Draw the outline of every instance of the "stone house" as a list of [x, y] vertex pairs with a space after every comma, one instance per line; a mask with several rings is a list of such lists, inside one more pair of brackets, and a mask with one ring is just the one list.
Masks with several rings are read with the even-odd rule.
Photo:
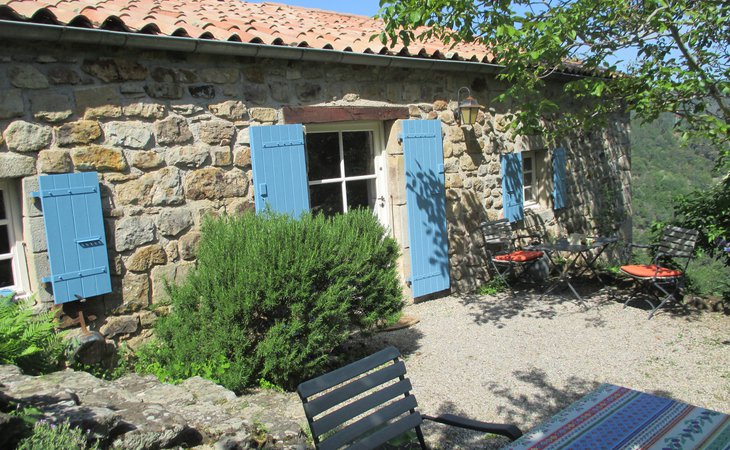
[[[322, 211], [331, 215], [354, 207], [370, 207], [402, 246], [400, 269], [408, 294], [415, 298], [446, 290], [470, 291], [488, 278], [478, 225], [482, 221], [507, 216], [517, 227], [536, 227], [545, 233], [631, 233], [628, 116], [619, 117], [602, 132], [567, 137], [558, 151], [535, 138], [513, 137], [506, 130], [508, 115], [520, 105], [489, 104], [505, 87], [493, 76], [499, 68], [487, 48], [465, 43], [452, 48], [435, 41], [388, 49], [369, 38], [379, 31], [379, 21], [364, 17], [269, 3], [249, 3], [236, 0], [34, 1], [0, 0], [0, 284], [22, 294], [35, 293], [40, 304], [49, 305], [59, 301], [63, 282], [61, 263], [49, 262], [49, 246], [59, 245], [49, 228], [48, 205], [56, 205], [61, 235], [82, 219], [99, 220], [103, 233], [70, 236], [72, 245], [87, 246], [109, 258], [77, 276], [107, 280], [82, 307], [109, 336], [144, 335], [155, 317], [149, 306], [164, 297], [163, 279], [180, 281], [194, 263], [201, 222], [205, 215], [234, 214], [266, 204], [283, 211]], [[79, 189], [92, 198], [100, 192], [102, 212], [79, 211], [50, 198], [68, 173], [93, 173], [99, 185]], [[455, 117], [457, 91], [466, 86], [485, 108], [472, 126]], [[50, 250], [50, 258], [74, 258], [69, 250]], [[560, 73], [551, 79], [550, 89], [557, 94], [563, 82]], [[64, 312], [73, 317], [80, 302], [64, 303]], [[504, 186], [518, 186], [507, 196]]]

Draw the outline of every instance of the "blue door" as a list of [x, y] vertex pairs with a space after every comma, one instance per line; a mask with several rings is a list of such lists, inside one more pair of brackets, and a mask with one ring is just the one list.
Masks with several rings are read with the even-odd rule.
[[288, 214], [297, 217], [303, 212], [309, 211], [309, 198], [307, 178], [303, 127], [300, 123], [291, 125], [255, 126], [250, 128], [253, 179], [256, 211], [261, 212], [268, 208], [273, 211]]
[[403, 124], [403, 142], [410, 249], [412, 294], [414, 298], [449, 289], [450, 285], [447, 228], [446, 222], [444, 174], [441, 123], [437, 120], [405, 120]]

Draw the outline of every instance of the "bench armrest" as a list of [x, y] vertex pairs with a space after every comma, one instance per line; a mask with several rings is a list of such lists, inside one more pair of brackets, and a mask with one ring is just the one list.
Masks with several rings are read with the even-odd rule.
[[512, 441], [516, 440], [523, 434], [517, 426], [509, 424], [497, 424], [478, 421], [450, 414], [443, 414], [436, 417], [421, 414], [423, 419], [452, 426], [469, 429], [481, 432], [501, 435], [507, 437]]

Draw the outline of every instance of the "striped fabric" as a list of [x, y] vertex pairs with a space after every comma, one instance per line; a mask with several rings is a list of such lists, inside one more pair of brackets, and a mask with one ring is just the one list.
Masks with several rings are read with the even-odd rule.
[[521, 449], [550, 450], [559, 449], [615, 449], [670, 450], [677, 449], [730, 450], [730, 416], [668, 399], [609, 384], [602, 384], [600, 387], [530, 431], [521, 438], [505, 448], [514, 450]]

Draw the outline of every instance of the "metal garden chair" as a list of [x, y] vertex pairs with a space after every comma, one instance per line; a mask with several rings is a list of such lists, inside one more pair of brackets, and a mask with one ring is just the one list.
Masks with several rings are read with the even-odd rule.
[[420, 427], [424, 419], [481, 432], [503, 435], [514, 441], [523, 434], [516, 426], [486, 423], [446, 414], [435, 417], [420, 414], [416, 409], [417, 405], [416, 399], [410, 392], [412, 388], [410, 381], [405, 376], [406, 370], [398, 349], [392, 346], [341, 368], [300, 384], [297, 390], [302, 402], [316, 448], [326, 450], [343, 448], [354, 449], [369, 449], [376, 448], [411, 430], [415, 430], [421, 448], [426, 449], [424, 438]]
[[624, 303], [624, 308], [633, 300], [640, 298], [650, 305], [651, 309], [648, 319], [652, 318], [656, 311], [671, 300], [677, 300], [676, 294], [684, 287], [686, 269], [693, 255], [699, 232], [695, 230], [671, 226], [667, 226], [663, 231], [659, 244], [649, 245], [630, 244], [632, 248], [654, 249], [654, 256], [651, 264], [639, 265], [625, 265], [620, 268], [621, 272], [630, 277], [637, 283], [634, 290]]
[[498, 277], [511, 289], [512, 287], [507, 281], [506, 275], [510, 275], [518, 280], [525, 276], [532, 276], [529, 268], [541, 260], [544, 254], [542, 251], [521, 249], [525, 242], [532, 244], [539, 243], [540, 235], [514, 235], [510, 223], [505, 219], [479, 224], [485, 243], [485, 250], [494, 274]]

